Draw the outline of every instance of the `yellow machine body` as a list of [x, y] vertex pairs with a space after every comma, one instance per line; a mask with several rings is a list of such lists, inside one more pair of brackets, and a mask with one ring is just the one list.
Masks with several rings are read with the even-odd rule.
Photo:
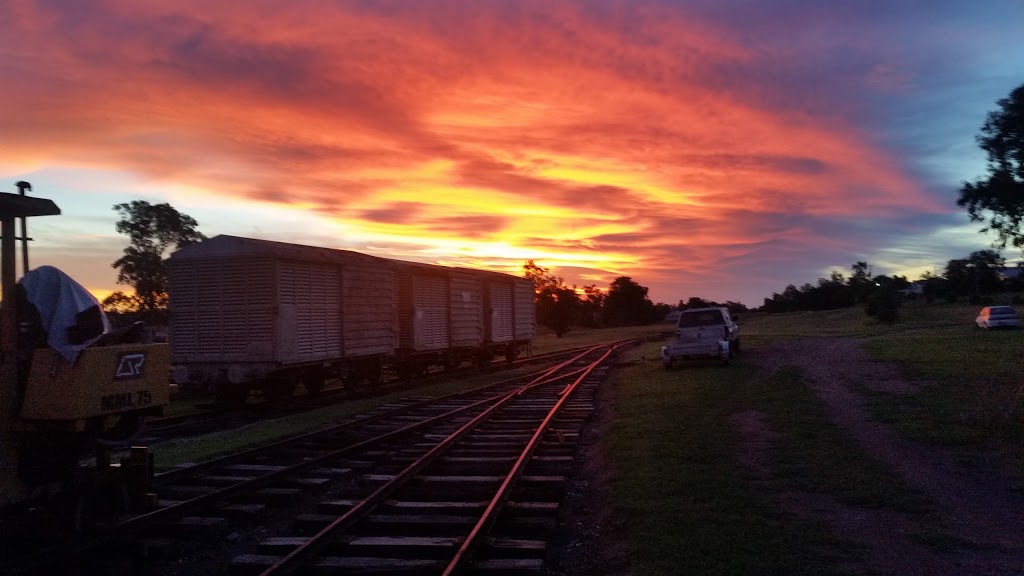
[[49, 348], [40, 348], [34, 351], [20, 416], [21, 421], [75, 421], [140, 411], [157, 412], [170, 401], [170, 353], [168, 344], [132, 344], [83, 349], [74, 365]]

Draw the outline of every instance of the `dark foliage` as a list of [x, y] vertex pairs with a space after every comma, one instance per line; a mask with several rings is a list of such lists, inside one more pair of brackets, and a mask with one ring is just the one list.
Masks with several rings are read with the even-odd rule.
[[648, 288], [640, 285], [627, 276], [622, 276], [615, 279], [611, 284], [605, 301], [604, 318], [605, 323], [610, 326], [621, 326], [649, 324], [656, 320], [654, 305], [647, 296]]
[[537, 323], [550, 328], [554, 331], [557, 337], [561, 337], [569, 331], [581, 306], [581, 302], [574, 288], [567, 287], [562, 278], [550, 273], [549, 269], [538, 266], [533, 260], [529, 260], [523, 266], [524, 276], [532, 281], [534, 286]]
[[131, 286], [135, 293], [132, 297], [118, 292], [104, 300], [104, 305], [120, 312], [136, 312], [152, 320], [167, 308], [167, 276], [163, 261], [167, 252], [206, 239], [197, 229], [198, 224], [194, 219], [177, 211], [167, 203], [153, 205], [140, 200], [129, 203], [116, 204], [113, 208], [120, 217], [116, 224], [116, 231], [129, 237], [129, 244], [124, 250], [124, 255], [111, 265], [118, 270], [117, 283]]
[[901, 302], [901, 295], [897, 288], [893, 284], [889, 284], [872, 291], [865, 301], [865, 311], [868, 316], [872, 316], [885, 323], [892, 323], [898, 320], [898, 313]]
[[977, 138], [978, 145], [988, 154], [987, 175], [974, 182], [963, 182], [957, 204], [966, 208], [972, 221], [986, 222], [982, 231], [992, 230], [997, 234], [996, 246], [1002, 248], [1008, 244], [1024, 249], [1024, 232], [1020, 229], [1024, 215], [1024, 84], [1013, 90], [1008, 98], [999, 99], [997, 110], [989, 112]]

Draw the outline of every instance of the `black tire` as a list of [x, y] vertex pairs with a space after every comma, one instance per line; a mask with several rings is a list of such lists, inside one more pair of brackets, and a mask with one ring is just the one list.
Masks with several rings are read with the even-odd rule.
[[739, 353], [741, 349], [740, 346], [740, 340], [741, 339], [737, 338], [730, 344], [730, 348], [733, 352], [738, 353]]

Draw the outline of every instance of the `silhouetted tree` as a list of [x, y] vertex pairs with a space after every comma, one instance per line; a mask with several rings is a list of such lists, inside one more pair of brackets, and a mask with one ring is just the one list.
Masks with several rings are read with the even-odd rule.
[[977, 138], [978, 144], [988, 155], [988, 175], [974, 182], [963, 182], [957, 204], [966, 208], [972, 221], [987, 222], [982, 231], [993, 230], [997, 235], [996, 246], [1003, 248], [1009, 243], [1018, 248], [1024, 247], [1024, 234], [1020, 228], [1024, 218], [1024, 84], [1011, 91], [1009, 97], [997, 101], [999, 109], [989, 112]]
[[604, 306], [606, 295], [602, 290], [595, 285], [590, 285], [583, 288], [585, 298], [581, 300], [579, 311], [580, 325], [590, 327], [599, 327], [602, 322]]
[[870, 273], [870, 267], [867, 262], [861, 261], [857, 261], [852, 267], [853, 274], [849, 280], [849, 286], [852, 292], [853, 297], [856, 302], [863, 302], [871, 290], [872, 285]]
[[[113, 207], [120, 217], [115, 226], [117, 232], [128, 236], [129, 244], [124, 250], [124, 255], [111, 265], [118, 270], [117, 283], [129, 285], [134, 289], [139, 313], [153, 318], [154, 314], [167, 309], [167, 280], [164, 259], [167, 252], [206, 239], [197, 229], [198, 224], [194, 219], [177, 211], [167, 203], [153, 205], [145, 201], [137, 200], [130, 203], [121, 203]], [[133, 304], [131, 299], [119, 298], [111, 301], [111, 305], [125, 306]]]
[[901, 304], [901, 296], [894, 282], [885, 282], [883, 285], [878, 287], [869, 295], [865, 304], [865, 311], [868, 316], [875, 317], [882, 322], [889, 323], [895, 322], [898, 318], [898, 311]]
[[610, 286], [605, 303], [605, 323], [612, 326], [637, 325], [645, 324], [655, 321], [654, 310], [654, 305], [647, 296], [648, 288], [640, 285], [627, 276], [621, 276], [613, 281]]
[[579, 298], [574, 288], [567, 287], [561, 277], [551, 274], [549, 269], [541, 267], [532, 260], [528, 260], [523, 266], [524, 276], [533, 281], [535, 292], [535, 299], [537, 323], [551, 328], [558, 338], [569, 332], [580, 304]]
[[953, 294], [957, 296], [966, 296], [992, 293], [998, 290], [1000, 285], [999, 269], [1004, 266], [1005, 260], [996, 252], [992, 250], [973, 251], [968, 258], [948, 260], [944, 275]]

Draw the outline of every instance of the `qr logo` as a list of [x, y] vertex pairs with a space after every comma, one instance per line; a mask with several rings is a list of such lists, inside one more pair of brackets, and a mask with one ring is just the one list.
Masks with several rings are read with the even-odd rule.
[[121, 357], [118, 366], [115, 376], [115, 380], [120, 380], [140, 378], [143, 376], [143, 370], [145, 358], [145, 354], [138, 354], [127, 354]]

